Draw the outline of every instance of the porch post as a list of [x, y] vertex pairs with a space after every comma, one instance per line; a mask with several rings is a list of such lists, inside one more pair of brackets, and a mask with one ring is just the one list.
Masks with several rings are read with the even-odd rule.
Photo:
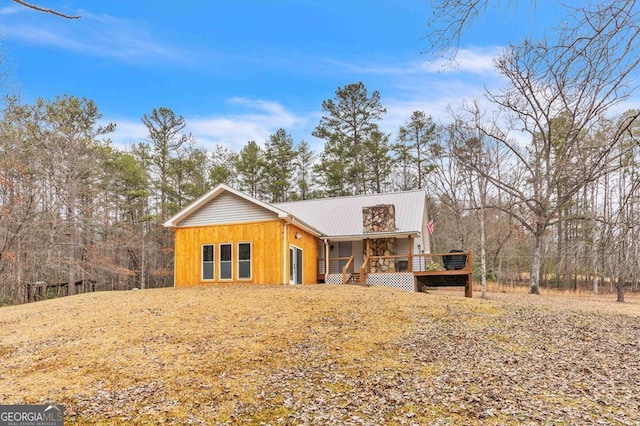
[[413, 238], [410, 234], [408, 237], [408, 259], [407, 266], [408, 272], [413, 272], [412, 261], [412, 246]]
[[288, 238], [288, 223], [284, 221], [283, 234], [283, 260], [282, 264], [283, 272], [283, 285], [287, 285], [289, 283], [288, 276], [287, 266], [288, 252], [287, 246]]
[[366, 242], [366, 256], [368, 260], [366, 264], [366, 266], [365, 273], [367, 277], [371, 271], [371, 262], [370, 258], [371, 254], [371, 239], [367, 237]]
[[328, 273], [329, 275], [330, 269], [329, 271], [330, 261], [329, 257], [330, 255], [330, 242], [329, 240], [325, 240], [325, 282], [326, 284], [326, 280]]

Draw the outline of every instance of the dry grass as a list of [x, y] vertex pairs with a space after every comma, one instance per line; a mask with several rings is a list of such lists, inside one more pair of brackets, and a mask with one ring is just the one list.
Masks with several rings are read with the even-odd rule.
[[[532, 297], [528, 294], [529, 286], [500, 286], [489, 281], [488, 286], [488, 300], [502, 300], [511, 303], [523, 303], [529, 305], [533, 304], [555, 308], [566, 308], [606, 313], [615, 313], [636, 316], [640, 316], [640, 293], [625, 292], [625, 303], [616, 303], [617, 295], [609, 293], [597, 295], [592, 292], [582, 290], [574, 291], [562, 291], [542, 288], [539, 296]], [[474, 288], [474, 297], [481, 297], [480, 286], [477, 282]]]
[[[0, 350], [5, 361], [0, 369], [0, 403], [55, 401], [67, 405], [72, 413], [79, 399], [88, 401], [103, 394], [116, 394], [142, 384], [154, 383], [154, 390], [139, 403], [146, 405], [165, 404], [163, 416], [180, 419], [187, 415], [185, 407], [204, 406], [209, 401], [219, 401], [223, 395], [235, 396], [229, 399], [253, 400], [258, 389], [259, 376], [289, 362], [286, 356], [288, 347], [315, 341], [327, 346], [327, 350], [338, 364], [347, 368], [366, 356], [371, 347], [380, 347], [399, 336], [410, 321], [411, 305], [428, 303], [428, 295], [415, 295], [386, 290], [349, 287], [270, 287], [231, 286], [182, 290], [166, 289], [131, 292], [102, 292], [0, 309], [0, 326], [4, 332]], [[385, 351], [369, 368], [386, 368], [394, 364], [392, 351]], [[217, 418], [223, 420], [229, 415], [233, 404], [225, 397], [215, 408]], [[114, 408], [112, 415], [116, 417], [129, 410]], [[87, 407], [90, 413], [97, 407]]]
[[[376, 396], [383, 381], [408, 375], [426, 381], [439, 372], [439, 365], [426, 362], [414, 363], [415, 355], [401, 343], [425, 325], [424, 318], [457, 321], [469, 330], [482, 329], [495, 318], [504, 315], [505, 301], [517, 305], [540, 304], [546, 309], [575, 309], [640, 316], [640, 299], [629, 296], [629, 304], [616, 304], [611, 297], [586, 298], [544, 294], [539, 297], [516, 293], [490, 293], [489, 300], [462, 298], [463, 290], [407, 293], [390, 289], [319, 285], [298, 287], [266, 286], [233, 286], [94, 293], [0, 309], [0, 357], [0, 404], [51, 402], [65, 404], [67, 424], [228, 423], [284, 423], [301, 412], [301, 403], [312, 399], [316, 423], [352, 422], [355, 414], [366, 423], [413, 423], [417, 404], [409, 396], [373, 420], [366, 408], [348, 409], [355, 391], [360, 399]], [[473, 425], [474, 420], [436, 406], [421, 418], [435, 425], [438, 418], [463, 419]], [[318, 417], [320, 412], [331, 412], [333, 417]], [[327, 409], [323, 404], [347, 404]]]

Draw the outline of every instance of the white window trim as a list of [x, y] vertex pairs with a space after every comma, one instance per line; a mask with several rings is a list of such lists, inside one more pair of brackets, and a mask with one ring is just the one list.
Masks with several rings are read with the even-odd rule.
[[[252, 280], [253, 251], [252, 243], [248, 241], [244, 242], [238, 242], [236, 248], [237, 246], [237, 276], [239, 281], [247, 281]], [[248, 244], [249, 246], [250, 259], [249, 260], [249, 270], [250, 274], [249, 277], [240, 277], [240, 262], [241, 262], [239, 253], [241, 244]]]
[[[233, 281], [233, 243], [228, 242], [230, 243], [220, 243], [218, 244], [219, 254], [220, 252], [218, 263], [219, 277], [219, 281]], [[230, 262], [229, 260], [231, 266], [230, 269], [231, 273], [231, 277], [227, 278], [223, 278], [221, 274], [222, 270], [222, 255], [221, 257], [222, 252], [221, 247], [226, 245], [230, 246], [230, 251], [231, 257]]]
[[[209, 243], [211, 244], [202, 244], [200, 252], [201, 258], [201, 280], [209, 282], [210, 281], [214, 281], [215, 279], [216, 266], [215, 265], [216, 253], [216, 249], [215, 244]], [[205, 262], [204, 257], [204, 247], [211, 246], [213, 250], [213, 259], [206, 262], [212, 264], [212, 278], [204, 278], [204, 266]]]

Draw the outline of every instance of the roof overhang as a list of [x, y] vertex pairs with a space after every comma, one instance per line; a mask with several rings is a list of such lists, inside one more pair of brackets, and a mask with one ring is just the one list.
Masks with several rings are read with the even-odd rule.
[[422, 234], [418, 231], [395, 231], [393, 232], [365, 233], [360, 234], [348, 235], [323, 236], [321, 239], [329, 241], [349, 241], [371, 239], [401, 238], [416, 237]]
[[323, 237], [323, 235], [320, 231], [291, 215], [289, 215], [288, 218], [283, 219], [288, 223], [298, 227], [316, 237]]

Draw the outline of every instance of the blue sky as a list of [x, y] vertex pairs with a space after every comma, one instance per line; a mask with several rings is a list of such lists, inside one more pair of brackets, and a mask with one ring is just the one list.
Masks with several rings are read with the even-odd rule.
[[[68, 20], [33, 11], [6, 0], [0, 2], [0, 47], [11, 72], [3, 92], [18, 94], [24, 103], [64, 94], [94, 99], [106, 121], [114, 121], [119, 128], [110, 138], [121, 148], [145, 139], [147, 131], [139, 119], [155, 107], [168, 107], [184, 117], [190, 130], [201, 146], [210, 149], [217, 143], [238, 151], [249, 139], [262, 143], [279, 128], [284, 128], [298, 141], [307, 139], [318, 152], [323, 145], [310, 135], [321, 116], [321, 102], [334, 96], [336, 88], [362, 80], [369, 91], [378, 90], [388, 111], [381, 128], [394, 134], [414, 110], [421, 110], [444, 122], [448, 121], [447, 106], [458, 107], [463, 100], [481, 96], [485, 86], [495, 87], [499, 84], [490, 60], [507, 42], [519, 40], [543, 18], [531, 17], [524, 26], [510, 14], [495, 12], [482, 19], [462, 41], [457, 69], [444, 69], [428, 52], [426, 23], [431, 12], [427, 0], [251, 0], [121, 1], [33, 0], [38, 5], [81, 16], [80, 20]], [[544, 16], [544, 10], [538, 10], [536, 16]]]

